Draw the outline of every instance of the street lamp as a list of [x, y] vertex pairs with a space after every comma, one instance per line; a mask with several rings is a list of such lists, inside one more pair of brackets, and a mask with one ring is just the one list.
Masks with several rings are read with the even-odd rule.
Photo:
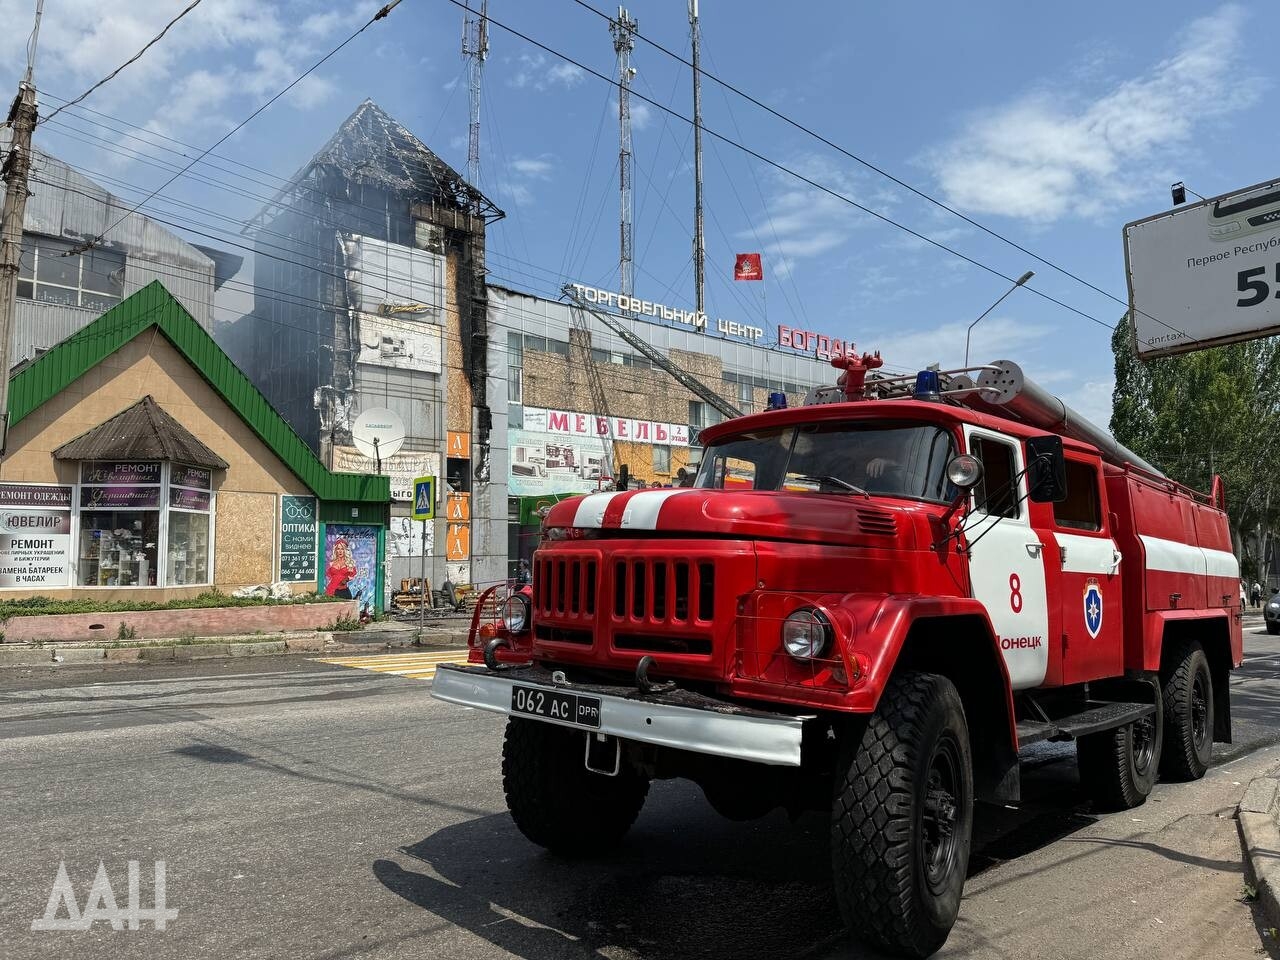
[[1015, 283], [968, 326], [966, 334], [965, 367], [969, 365], [970, 336], [973, 328], [998, 305], [1015, 290], [1023, 285], [1034, 276], [1034, 271], [1029, 270], [1017, 279]]

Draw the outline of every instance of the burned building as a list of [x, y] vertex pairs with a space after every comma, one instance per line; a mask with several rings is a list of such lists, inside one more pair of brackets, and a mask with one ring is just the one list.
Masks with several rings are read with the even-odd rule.
[[[444, 492], [436, 523], [427, 531], [430, 579], [435, 586], [445, 579], [479, 584], [504, 574], [506, 487], [490, 492], [487, 310], [484, 258], [486, 225], [503, 213], [401, 124], [368, 99], [347, 118], [328, 141], [253, 218], [248, 229], [255, 247], [254, 311], [221, 332], [222, 344], [331, 470], [389, 474], [393, 498], [387, 579], [391, 585], [418, 573], [423, 539], [408, 517], [412, 479], [419, 475], [438, 475]], [[361, 411], [392, 409], [406, 427], [400, 451], [376, 464], [356, 451], [351, 430]], [[495, 517], [499, 535], [490, 539], [485, 524]]]

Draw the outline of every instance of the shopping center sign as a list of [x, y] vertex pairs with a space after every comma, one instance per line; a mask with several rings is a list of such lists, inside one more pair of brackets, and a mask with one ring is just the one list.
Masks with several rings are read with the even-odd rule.
[[578, 296], [590, 303], [595, 303], [606, 308], [613, 308], [631, 315], [681, 324], [697, 331], [705, 333], [712, 329], [725, 336], [753, 343], [761, 341], [764, 334], [763, 328], [718, 318], [713, 328], [705, 313], [694, 310], [680, 309], [614, 292], [575, 283], [571, 285]]
[[835, 357], [844, 355], [853, 349], [853, 344], [849, 341], [783, 325], [778, 325], [778, 346], [797, 350], [813, 356], [820, 360], [830, 360]]

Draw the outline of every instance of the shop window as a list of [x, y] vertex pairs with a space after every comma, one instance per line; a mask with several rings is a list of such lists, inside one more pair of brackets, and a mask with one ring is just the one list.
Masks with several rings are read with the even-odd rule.
[[1095, 531], [1101, 530], [1101, 512], [1099, 496], [1097, 471], [1091, 464], [1067, 459], [1066, 463], [1067, 499], [1053, 503], [1055, 522], [1059, 527]]
[[120, 587], [133, 586], [154, 586], [158, 582], [157, 549], [159, 537], [159, 511], [115, 511], [83, 510], [81, 514], [79, 585]]
[[81, 466], [78, 585], [115, 587], [204, 585], [212, 582], [210, 556], [213, 502], [211, 471], [205, 468], [149, 461], [129, 462], [83, 462]]
[[65, 255], [74, 248], [71, 243], [44, 236], [23, 236], [17, 296], [42, 302], [82, 307], [104, 312], [119, 302], [123, 295], [125, 264], [124, 256], [117, 252], [95, 248], [76, 255]]
[[172, 464], [170, 468], [168, 510], [166, 584], [173, 586], [207, 584], [211, 582], [209, 563], [212, 496], [211, 489], [212, 475], [207, 469]]
[[671, 470], [671, 446], [655, 445], [652, 449], [652, 468], [654, 473], [663, 474], [670, 474]]

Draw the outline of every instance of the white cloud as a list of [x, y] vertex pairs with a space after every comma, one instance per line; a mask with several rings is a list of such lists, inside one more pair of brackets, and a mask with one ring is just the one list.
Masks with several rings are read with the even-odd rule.
[[558, 85], [568, 88], [574, 87], [585, 80], [586, 74], [582, 68], [570, 63], [561, 62], [553, 65], [546, 73], [546, 80], [549, 85]]
[[[913, 331], [890, 329], [864, 337], [864, 345], [871, 349], [878, 349], [889, 365], [908, 369], [921, 369], [931, 363], [938, 362], [945, 368], [963, 366], [968, 320], [956, 320]], [[1026, 322], [1007, 316], [989, 316], [973, 328], [970, 349], [970, 362], [981, 363], [1012, 356], [1026, 357], [1051, 329], [1047, 326]]]
[[1244, 13], [1238, 6], [1229, 5], [1178, 30], [1187, 39], [1176, 52], [1141, 75], [1119, 83], [1092, 100], [1073, 102], [1057, 90], [1035, 91], [976, 117], [960, 136], [931, 154], [928, 161], [949, 202], [967, 210], [1047, 223], [1069, 216], [1093, 217], [1131, 198], [1167, 173], [1160, 166], [1170, 161], [1170, 149], [1186, 145], [1206, 122], [1254, 103], [1262, 84], [1241, 67], [1241, 47]]
[[[362, 14], [367, 20], [369, 4], [361, 1], [357, 9], [303, 15], [306, 5], [295, 3], [262, 4], [251, 0], [222, 0], [201, 4], [171, 28], [166, 36], [90, 98], [86, 106], [109, 113], [120, 113], [150, 129], [170, 135], [204, 138], [223, 130], [289, 83]], [[180, 8], [168, 3], [120, 3], [113, 0], [58, 0], [42, 20], [36, 67], [37, 86], [63, 97], [75, 96], [112, 71], [156, 35]], [[29, 0], [0, 0], [0, 21], [11, 26], [0, 33], [0, 61], [16, 72], [25, 61], [26, 27], [33, 17]], [[290, 105], [304, 109], [318, 105], [333, 94], [333, 85], [320, 74], [307, 78], [289, 94]], [[59, 101], [43, 97], [42, 113], [49, 114]]]
[[[842, 247], [854, 232], [868, 222], [867, 218], [847, 202], [831, 194], [809, 186], [778, 170], [770, 177], [776, 189], [765, 192], [768, 199], [764, 208], [756, 217], [752, 229], [737, 231], [736, 238], [759, 246], [765, 257], [765, 270], [776, 276], [791, 276], [799, 261], [820, 256]], [[861, 182], [841, 167], [810, 157], [789, 162], [787, 166], [818, 183], [824, 184], [843, 195], [858, 200], [862, 194]]]
[[540, 53], [530, 54], [526, 53], [521, 55], [512, 62], [508, 82], [510, 86], [521, 89], [527, 88], [539, 92], [543, 92], [553, 88], [569, 89], [581, 83], [586, 77], [585, 71], [575, 65], [560, 61], [551, 62], [546, 55]]
[[548, 179], [556, 167], [553, 161], [547, 154], [537, 158], [531, 158], [517, 157], [511, 161], [510, 166], [514, 173], [530, 179]]

